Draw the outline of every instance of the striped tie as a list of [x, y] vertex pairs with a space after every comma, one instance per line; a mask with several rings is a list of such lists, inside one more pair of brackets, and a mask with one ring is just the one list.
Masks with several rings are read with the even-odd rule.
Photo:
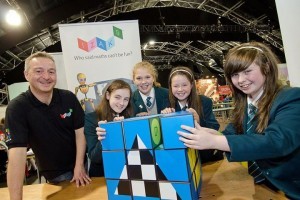
[[[259, 183], [265, 180], [265, 178], [262, 172], [255, 161], [248, 161], [248, 172], [252, 177], [253, 175], [254, 181], [255, 183]], [[248, 109], [249, 109], [248, 116], [247, 129], [246, 134], [253, 134], [251, 131], [253, 124], [253, 120], [257, 111], [257, 109], [254, 105], [250, 103]]]
[[149, 95], [146, 99], [146, 105], [149, 109], [152, 105], [152, 104], [150, 100], [151, 98]]

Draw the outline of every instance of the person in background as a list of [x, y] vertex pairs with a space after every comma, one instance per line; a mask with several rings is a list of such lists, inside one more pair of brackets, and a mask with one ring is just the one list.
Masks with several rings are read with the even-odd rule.
[[[228, 96], [227, 94], [223, 100], [223, 103], [230, 103], [232, 100], [230, 96], [230, 94], [228, 94]], [[225, 107], [229, 107], [231, 106], [227, 106], [230, 104], [226, 104]]]
[[97, 106], [96, 111], [86, 114], [85, 119], [85, 126], [84, 130], [87, 142], [88, 152], [89, 157], [91, 161], [89, 172], [89, 176], [94, 177], [104, 176], [103, 166], [102, 159], [102, 150], [101, 141], [99, 141], [96, 132], [96, 127], [98, 127], [98, 121], [100, 121], [99, 124], [101, 127], [101, 124], [110, 121], [115, 121], [120, 120], [131, 117], [133, 114], [132, 106], [130, 100], [132, 92], [129, 84], [122, 80], [114, 80], [108, 87], [104, 93], [104, 97], [99, 105]]
[[282, 191], [291, 199], [300, 199], [300, 170], [298, 169], [300, 164], [300, 133], [299, 128], [300, 114], [300, 88], [283, 86], [278, 77], [277, 58], [270, 48], [264, 44], [256, 42], [245, 43], [230, 50], [226, 58], [224, 67], [225, 75], [233, 93], [233, 98], [235, 106], [231, 123], [227, 126], [222, 135], [212, 129], [204, 128], [196, 124], [196, 128], [186, 126], [182, 126], [182, 128], [193, 134], [186, 133], [179, 131], [180, 139], [188, 147], [196, 149], [219, 149], [225, 151], [229, 161], [248, 161], [248, 172], [253, 176], [255, 184], [264, 184]]
[[157, 71], [154, 66], [150, 62], [143, 61], [136, 64], [133, 69], [133, 83], [137, 86], [137, 90], [133, 94], [132, 99], [134, 111], [134, 116], [142, 116], [156, 114], [160, 114], [161, 110], [169, 106], [168, 94], [168, 90], [166, 88], [160, 87], [160, 85], [157, 81], [158, 75]]
[[0, 141], [6, 142], [5, 141], [6, 138], [5, 133], [5, 129], [4, 131], [5, 127], [4, 129], [4, 124], [0, 124]]
[[[195, 79], [193, 74], [191, 70], [186, 67], [180, 66], [172, 69], [170, 73], [168, 82], [169, 86], [169, 95], [170, 107], [165, 109], [160, 112], [164, 114], [183, 110], [192, 113], [195, 120], [198, 124], [199, 122], [201, 126], [218, 130], [220, 126], [213, 113], [212, 108], [212, 100], [204, 95], [198, 95], [196, 90]], [[199, 151], [202, 163], [223, 159], [223, 152], [215, 150], [202, 150], [204, 151]]]
[[[6, 142], [6, 138], [4, 130], [4, 118], [2, 118], [0, 122], [0, 182], [3, 182], [1, 181], [6, 180], [6, 172], [7, 166], [6, 168], [7, 162], [7, 154], [6, 149], [7, 151], [5, 140]], [[3, 123], [2, 121], [3, 119]]]
[[4, 127], [5, 122], [5, 118], [3, 118], [5, 117], [1, 118], [0, 123], [0, 125], [3, 125]]
[[24, 75], [29, 84], [29, 89], [9, 102], [6, 110], [5, 123], [7, 138], [6, 142], [9, 149], [8, 151], [9, 158], [7, 174], [7, 182], [11, 200], [18, 200], [22, 199], [23, 184], [25, 171], [27, 146], [31, 147], [38, 162], [38, 167], [41, 173], [49, 183], [57, 183], [61, 181], [69, 180], [76, 183], [77, 186], [89, 184], [91, 180], [86, 173], [84, 166], [84, 162], [86, 146], [86, 142], [83, 129], [84, 125], [84, 113], [80, 104], [75, 95], [69, 91], [54, 88], [56, 83], [57, 78], [55, 62], [52, 56], [44, 52], [37, 52], [28, 57], [25, 61]]
[[1, 118], [0, 123], [0, 141], [4, 141], [5, 143], [5, 137], [6, 139], [5, 132], [5, 118]]

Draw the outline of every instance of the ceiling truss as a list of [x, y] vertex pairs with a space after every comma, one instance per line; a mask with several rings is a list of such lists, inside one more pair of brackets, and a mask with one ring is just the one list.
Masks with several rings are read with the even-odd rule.
[[[283, 46], [281, 36], [279, 30], [273, 30], [267, 25], [262, 25], [258, 23], [266, 16], [261, 16], [257, 18], [252, 18], [246, 17], [235, 11], [244, 4], [245, 0], [241, 0], [230, 8], [228, 8], [221, 4], [213, 0], [204, 0], [200, 1], [190, 0], [147, 0], [143, 1], [125, 0], [115, 0], [111, 8], [103, 10], [97, 9], [87, 12], [82, 12], [59, 23], [79, 23], [103, 21], [117, 14], [135, 11], [140, 9], [149, 8], [171, 7], [169, 6], [194, 9], [198, 9], [215, 15], [224, 17], [237, 24], [228, 26], [224, 25], [219, 26], [215, 25], [206, 25], [202, 26], [190, 25], [168, 25], [164, 26], [156, 25], [145, 25], [140, 27], [140, 31], [165, 32], [175, 31], [179, 33], [182, 32], [229, 32], [238, 31], [251, 32], [256, 34], [283, 52]], [[53, 26], [45, 29], [36, 35], [8, 50], [0, 56], [0, 70], [10, 70], [15, 68], [27, 57], [34, 52], [41, 51], [50, 46], [60, 41], [58, 29], [58, 24], [54, 24]], [[186, 43], [175, 42], [173, 43], [157, 43], [153, 46], [148, 46], [144, 51], [152, 50], [166, 52], [176, 55], [180, 54], [184, 58], [191, 55], [186, 55], [183, 50], [187, 50], [195, 56], [199, 56], [205, 60], [209, 59], [211, 54], [221, 53], [219, 49], [234, 47], [234, 43], [230, 42], [220, 43], [221, 42], [201, 41], [196, 41], [203, 44], [207, 47], [203, 49], [198, 49]], [[195, 58], [197, 62], [201, 60]], [[175, 59], [171, 57], [169, 60]], [[164, 56], [163, 58], [157, 60], [163, 60]]]

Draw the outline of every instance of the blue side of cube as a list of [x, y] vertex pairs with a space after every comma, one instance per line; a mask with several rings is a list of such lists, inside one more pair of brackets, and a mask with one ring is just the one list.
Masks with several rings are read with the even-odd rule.
[[[188, 194], [192, 194], [191, 185], [192, 184], [187, 183], [171, 182], [171, 183], [175, 189], [178, 195], [181, 199], [187, 200], [191, 200], [196, 199], [190, 195], [186, 195]], [[197, 199], [199, 198], [195, 198]]]
[[161, 122], [162, 133], [163, 137], [164, 149], [184, 148], [186, 148], [183, 143], [179, 140], [179, 136], [177, 133], [178, 130], [185, 131], [179, 126], [184, 125], [194, 127], [194, 122], [193, 117], [190, 113], [186, 112], [182, 112], [174, 114], [164, 115], [160, 118]]
[[[108, 123], [100, 126], [105, 128], [107, 132], [107, 137], [102, 143], [105, 150], [103, 152], [103, 161], [109, 199], [125, 200], [130, 199], [142, 200], [171, 199], [177, 199], [177, 195], [180, 199], [195, 200], [199, 198], [201, 183], [201, 166], [198, 151], [186, 148], [180, 140], [177, 131], [181, 129], [183, 131], [180, 127], [182, 125], [194, 126], [193, 116], [187, 112], [180, 112], [164, 115], [156, 115], [126, 119], [124, 121]], [[158, 193], [160, 197], [148, 195], [145, 197], [138, 195], [141, 193], [140, 186], [134, 185], [138, 182], [143, 182], [150, 181], [159, 184], [159, 186], [152, 187], [147, 186], [148, 189], [157, 191], [157, 187], [159, 188]], [[136, 159], [138, 164], [138, 158], [144, 159], [140, 163], [156, 165], [153, 167], [146, 167], [146, 174], [145, 179], [140, 179], [140, 168], [130, 167], [129, 162], [133, 163]], [[133, 158], [131, 155], [131, 162], [129, 159], [130, 152], [134, 153]], [[136, 152], [140, 152], [142, 156], [135, 155]], [[150, 158], [154, 160], [148, 162]]]
[[106, 182], [107, 190], [108, 194], [108, 198], [111, 200], [130, 200], [132, 199], [131, 195], [127, 195], [115, 194], [116, 191], [120, 181], [119, 180], [115, 180], [107, 179]]
[[[126, 169], [126, 164], [127, 164], [126, 160], [125, 153], [124, 151], [103, 151], [102, 153], [103, 161], [104, 173], [106, 178], [119, 179], [121, 179], [121, 176], [125, 166]], [[124, 177], [127, 178], [128, 178], [128, 176]]]
[[185, 161], [187, 160], [186, 156], [185, 149], [173, 149], [171, 150], [155, 150], [155, 154], [156, 162], [168, 181], [185, 181], [185, 182], [189, 181], [189, 172], [187, 166], [188, 163]]
[[123, 130], [121, 121], [116, 121], [118, 122], [112, 122], [101, 124], [100, 126], [106, 130], [106, 138], [101, 142], [102, 144], [102, 148], [104, 151], [109, 150], [123, 150], [124, 148]]
[[124, 129], [125, 145], [125, 149], [129, 150], [130, 149], [135, 149], [137, 148], [133, 148], [134, 143], [137, 137], [141, 139], [142, 140], [145, 147], [140, 149], [152, 149], [152, 144], [150, 135], [150, 131], [149, 122], [147, 118], [141, 119], [137, 118], [137, 120], [124, 120]]

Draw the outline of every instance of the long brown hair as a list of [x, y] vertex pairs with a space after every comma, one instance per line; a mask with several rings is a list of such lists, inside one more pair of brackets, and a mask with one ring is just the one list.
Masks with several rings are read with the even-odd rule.
[[235, 47], [230, 50], [226, 57], [224, 68], [225, 76], [231, 88], [233, 94], [234, 100], [234, 108], [233, 113], [232, 122], [237, 130], [237, 132], [241, 134], [244, 130], [243, 129], [243, 123], [245, 111], [247, 104], [247, 95], [233, 85], [231, 78], [233, 74], [246, 70], [253, 62], [260, 67], [261, 72], [265, 77], [264, 90], [262, 95], [258, 102], [258, 111], [256, 115], [258, 121], [256, 131], [261, 134], [268, 125], [269, 115], [271, 106], [274, 99], [282, 87], [282, 83], [278, 80], [278, 60], [276, 56], [269, 47], [264, 44], [256, 42], [250, 42]]
[[[110, 84], [105, 91], [103, 95], [103, 97], [99, 105], [97, 106], [96, 111], [97, 116], [99, 121], [102, 120], [113, 121], [114, 117], [114, 110], [110, 107], [109, 102], [106, 98], [107, 91], [110, 95], [113, 91], [120, 89], [128, 89], [130, 92], [130, 97], [132, 96], [132, 92], [129, 84], [123, 80], [117, 79], [110, 83]], [[124, 116], [124, 118], [128, 118], [133, 116], [133, 111], [132, 106], [130, 100], [126, 108], [120, 114], [120, 116]]]
[[172, 78], [177, 75], [181, 75], [186, 77], [190, 82], [192, 86], [191, 92], [187, 99], [188, 106], [194, 109], [198, 112], [200, 111], [200, 113], [197, 113], [201, 116], [203, 116], [201, 101], [199, 99], [196, 89], [195, 79], [192, 71], [187, 67], [182, 66], [178, 66], [178, 67], [173, 68], [170, 73], [168, 81], [169, 91], [169, 96], [170, 106], [173, 108], [175, 108], [176, 103], [178, 99], [173, 95], [172, 90], [172, 85], [171, 87], [172, 82]]

